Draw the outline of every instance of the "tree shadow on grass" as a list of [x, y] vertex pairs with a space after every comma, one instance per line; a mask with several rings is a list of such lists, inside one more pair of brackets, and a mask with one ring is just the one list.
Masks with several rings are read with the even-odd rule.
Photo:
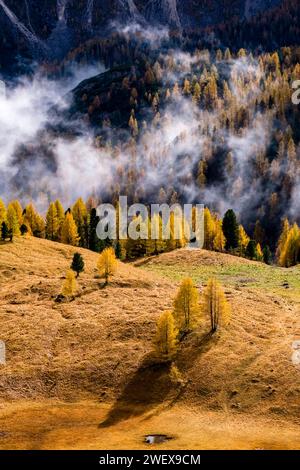
[[[172, 407], [184, 393], [184, 387], [179, 388], [175, 386], [170, 377], [170, 370], [171, 364], [153, 364], [153, 356], [148, 355], [138, 369], [132, 376], [103, 422], [99, 424], [98, 428], [106, 428], [133, 417], [140, 416], [151, 411], [156, 407], [167, 402], [167, 408]], [[191, 368], [199, 355], [210, 349], [218, 339], [217, 335], [209, 333], [199, 338], [190, 340], [187, 349], [184, 344], [182, 350], [176, 362], [179, 366], [188, 363], [188, 367], [185, 367], [185, 371]]]
[[196, 335], [187, 336], [183, 341], [181, 350], [176, 362], [180, 370], [188, 371], [188, 370], [193, 368], [195, 362], [199, 356], [209, 351], [212, 347], [216, 345], [220, 337], [219, 333], [210, 331], [200, 336]]
[[172, 384], [169, 376], [170, 364], [159, 365], [151, 363], [151, 358], [147, 356], [137, 371], [132, 376], [119, 397], [103, 422], [98, 425], [101, 428], [109, 427], [121, 421], [126, 420], [132, 417], [141, 415], [150, 410], [155, 406], [165, 401], [172, 388]]

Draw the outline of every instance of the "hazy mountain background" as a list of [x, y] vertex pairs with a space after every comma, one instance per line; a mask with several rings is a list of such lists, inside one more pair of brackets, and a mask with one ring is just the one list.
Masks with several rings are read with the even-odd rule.
[[220, 24], [237, 17], [242, 22], [258, 14], [271, 9], [281, 4], [282, 0], [187, 0], [183, 1], [169, 0], [156, 0], [150, 1], [134, 0], [0, 0], [0, 45], [2, 69], [6, 69], [15, 58], [25, 57], [39, 60], [46, 58], [50, 60], [61, 59], [73, 48], [92, 38], [107, 36], [112, 31], [117, 32], [123, 25], [134, 24], [164, 26], [181, 34], [200, 29], [210, 25]]
[[120, 191], [132, 200], [153, 201], [162, 191], [166, 201], [202, 201], [222, 215], [229, 208], [234, 208], [252, 237], [257, 221], [263, 225], [264, 237], [275, 251], [283, 216], [299, 221], [300, 139], [298, 107], [291, 103], [292, 80], [298, 77], [298, 64], [300, 60], [300, 4], [294, 0], [251, 1], [237, 0], [175, 1], [107, 0], [0, 0], [0, 78], [6, 83], [6, 95], [0, 101], [3, 111], [0, 117], [1, 189], [0, 198], [19, 197], [25, 204], [30, 197], [43, 212], [50, 199], [57, 196], [68, 206], [78, 197], [88, 198], [92, 193], [112, 201]]

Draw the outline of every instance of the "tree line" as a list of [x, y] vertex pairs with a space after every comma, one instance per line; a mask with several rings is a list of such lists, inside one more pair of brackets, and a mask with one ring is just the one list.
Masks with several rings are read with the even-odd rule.
[[[109, 239], [103, 240], [99, 239], [96, 231], [99, 220], [95, 206], [96, 202], [92, 197], [85, 203], [81, 197], [72, 206], [65, 211], [59, 199], [50, 203], [45, 218], [37, 211], [31, 202], [23, 209], [18, 200], [12, 201], [6, 206], [0, 198], [0, 217], [1, 237], [3, 241], [12, 240], [14, 236], [28, 235], [89, 249], [96, 252], [101, 252], [106, 248], [113, 245], [117, 258], [125, 260], [154, 255], [183, 247], [187, 245], [189, 241], [185, 236], [183, 224], [179, 234], [175, 236], [175, 215], [171, 211], [170, 218], [170, 238], [166, 240], [163, 236], [162, 218], [158, 213], [156, 222], [149, 218], [147, 222], [148, 239], [142, 239], [134, 240], [130, 238], [123, 240], [118, 239], [114, 241]], [[223, 220], [216, 214], [205, 208], [204, 213], [204, 248], [208, 250], [227, 252], [251, 259], [271, 263], [271, 253], [268, 246], [261, 247], [260, 242], [261, 229], [258, 223], [254, 233], [254, 240], [250, 239], [242, 225], [238, 223], [237, 217], [233, 210], [228, 210], [225, 214]], [[159, 239], [151, 239], [151, 222], [156, 223], [159, 228]], [[137, 216], [136, 225], [140, 228], [145, 222]]]
[[[72, 206], [65, 211], [59, 199], [49, 204], [45, 219], [35, 208], [31, 202], [23, 209], [18, 200], [11, 201], [6, 207], [4, 203], [0, 198], [0, 217], [1, 237], [2, 241], [13, 240], [13, 237], [22, 235], [33, 236], [74, 246], [79, 246], [99, 253], [108, 247], [113, 247], [118, 259], [128, 260], [162, 253], [185, 247], [189, 241], [185, 236], [183, 224], [179, 234], [175, 236], [175, 215], [171, 211], [170, 218], [170, 238], [166, 240], [163, 236], [162, 217], [156, 214], [157, 219], [156, 223], [159, 228], [159, 239], [151, 239], [151, 218], [147, 220], [148, 239], [106, 240], [99, 239], [96, 232], [99, 219], [95, 206], [97, 204], [95, 199], [91, 198], [85, 203], [81, 197]], [[268, 246], [260, 246], [262, 229], [258, 221], [254, 231], [254, 238], [250, 239], [242, 225], [238, 223], [237, 217], [232, 209], [228, 210], [222, 219], [216, 214], [205, 207], [204, 212], [204, 248], [211, 251], [226, 252], [251, 259], [264, 262], [268, 264], [272, 262], [272, 255]], [[145, 222], [137, 215], [136, 226], [140, 229]], [[281, 260], [279, 264], [284, 264]]]

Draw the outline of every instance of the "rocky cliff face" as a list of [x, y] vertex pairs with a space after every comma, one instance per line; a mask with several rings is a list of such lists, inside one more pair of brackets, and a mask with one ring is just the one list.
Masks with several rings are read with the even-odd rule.
[[30, 57], [38, 58], [42, 56], [59, 59], [65, 56], [66, 52], [87, 39], [106, 34], [107, 29], [113, 24], [120, 24], [124, 25], [134, 22], [153, 25], [163, 25], [175, 30], [181, 31], [185, 29], [219, 23], [235, 15], [248, 18], [262, 10], [275, 6], [283, 0], [187, 0], [181, 1], [173, 0], [52, 0], [0, 0], [0, 52], [7, 62], [18, 54], [22, 56], [27, 53]]
[[147, 3], [145, 7], [145, 16], [148, 21], [152, 23], [160, 23], [164, 25], [167, 25], [173, 28], [181, 30], [182, 26], [181, 20], [178, 11], [178, 2], [175, 0], [154, 0]]
[[151, 23], [160, 23], [175, 28], [186, 28], [192, 24], [198, 25], [222, 21], [226, 16], [234, 14], [248, 17], [260, 11], [278, 5], [282, 0], [187, 0], [181, 1], [173, 0], [68, 0], [0, 0], [0, 24], [9, 24], [29, 40], [28, 31], [43, 39], [47, 38], [57, 26], [58, 23], [64, 23], [70, 28], [79, 27], [80, 30], [100, 28], [115, 20], [126, 21], [134, 21], [145, 20]]

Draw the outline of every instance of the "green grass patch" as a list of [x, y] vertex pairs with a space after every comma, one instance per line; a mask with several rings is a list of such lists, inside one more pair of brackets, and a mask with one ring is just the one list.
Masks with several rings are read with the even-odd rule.
[[193, 265], [185, 264], [179, 265], [155, 264], [155, 263], [142, 266], [142, 269], [158, 274], [171, 280], [179, 281], [185, 277], [191, 277], [196, 284], [205, 284], [209, 278], [216, 277], [222, 282], [224, 286], [233, 287], [246, 287], [255, 288], [279, 295], [295, 301], [300, 301], [300, 268], [297, 266], [289, 269], [255, 263], [242, 264], [237, 261], [237, 264], [216, 265], [212, 264], [202, 265]]

